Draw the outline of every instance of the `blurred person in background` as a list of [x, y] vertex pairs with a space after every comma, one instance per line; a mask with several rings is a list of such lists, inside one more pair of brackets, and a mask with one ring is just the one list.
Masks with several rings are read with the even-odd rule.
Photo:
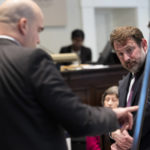
[[[68, 46], [63, 47], [60, 49], [60, 53], [76, 53], [78, 55], [79, 59], [79, 63], [84, 64], [91, 63], [92, 55], [91, 49], [87, 47], [86, 48], [83, 44], [85, 36], [84, 32], [83, 31], [79, 29], [76, 29], [72, 31], [71, 36], [72, 44]], [[72, 63], [62, 63], [62, 65], [69, 65]], [[74, 64], [78, 64], [78, 62], [74, 62]]]
[[[112, 142], [110, 138], [109, 139], [109, 135], [104, 135], [100, 136], [87, 136], [86, 139], [86, 150], [111, 150], [111, 146]], [[118, 93], [118, 87], [116, 86], [112, 86], [110, 87], [104, 91], [104, 93], [101, 98], [100, 96], [100, 101], [99, 105], [101, 106], [101, 105], [105, 107], [111, 108], [112, 109], [117, 108], [119, 104]]]

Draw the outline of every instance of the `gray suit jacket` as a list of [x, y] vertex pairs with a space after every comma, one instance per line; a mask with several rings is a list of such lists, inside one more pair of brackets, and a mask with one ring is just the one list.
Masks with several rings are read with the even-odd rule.
[[[142, 130], [141, 140], [140, 145], [140, 150], [150, 150], [150, 141], [149, 143], [150, 135], [150, 104], [150, 100], [148, 97], [148, 100], [146, 104], [146, 111], [144, 120], [144, 124]], [[131, 78], [131, 73], [128, 73], [119, 83], [119, 99], [120, 104], [118, 104], [122, 107], [125, 107], [126, 105], [126, 99], [129, 86]], [[132, 106], [134, 105], [138, 105], [140, 97], [141, 87], [142, 87], [142, 83], [144, 72], [144, 65], [143, 67], [139, 73], [137, 74], [136, 78], [137, 78], [135, 83], [134, 90], [132, 98]], [[136, 120], [136, 113], [132, 113], [134, 114], [134, 125], [132, 130], [130, 131], [129, 132], [132, 137], [134, 133], [135, 124]]]
[[0, 121], [0, 149], [5, 150], [67, 150], [66, 146], [64, 133], [64, 129], [68, 131], [71, 136], [80, 136], [100, 134], [112, 131], [118, 128], [118, 123], [115, 114], [110, 109], [104, 108], [95, 108], [82, 104], [77, 96], [75, 96], [65, 83], [62, 77], [55, 67], [50, 56], [40, 49], [32, 49], [21, 47], [12, 41], [4, 39], [0, 39]]

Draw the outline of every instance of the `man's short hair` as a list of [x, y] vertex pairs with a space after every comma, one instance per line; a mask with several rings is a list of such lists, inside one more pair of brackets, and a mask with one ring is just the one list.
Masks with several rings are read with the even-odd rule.
[[30, 6], [27, 2], [23, 1], [21, 2], [20, 0], [20, 3], [15, 3], [12, 5], [8, 5], [8, 9], [4, 8], [6, 7], [1, 7], [0, 10], [0, 22], [6, 23], [10, 25], [11, 24], [16, 24], [19, 20], [20, 19], [24, 17], [27, 19], [28, 19], [28, 21], [30, 24], [33, 23], [33, 19], [34, 20], [36, 16], [34, 11], [32, 7], [33, 6]]
[[85, 36], [83, 31], [79, 29], [75, 29], [77, 30], [73, 30], [71, 36], [71, 38], [72, 40], [76, 38], [81, 37], [84, 41], [84, 38]]
[[128, 39], [132, 39], [137, 43], [139, 47], [141, 46], [141, 42], [144, 37], [142, 32], [136, 27], [132, 26], [121, 26], [123, 27], [119, 27], [113, 30], [110, 36], [110, 41], [113, 48], [114, 48], [114, 41], [118, 42], [123, 45], [124, 44], [125, 44]]

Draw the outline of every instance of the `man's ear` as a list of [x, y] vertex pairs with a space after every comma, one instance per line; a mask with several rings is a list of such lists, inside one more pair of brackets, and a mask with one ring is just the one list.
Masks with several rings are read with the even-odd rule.
[[19, 32], [23, 35], [27, 35], [26, 34], [28, 30], [28, 22], [26, 18], [21, 18], [18, 23], [18, 28]]
[[142, 48], [143, 48], [145, 52], [147, 52], [147, 48], [148, 48], [146, 39], [143, 38], [142, 41]]

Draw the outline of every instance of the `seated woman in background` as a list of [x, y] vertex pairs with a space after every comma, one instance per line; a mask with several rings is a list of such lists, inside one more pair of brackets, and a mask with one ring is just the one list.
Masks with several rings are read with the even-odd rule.
[[[100, 136], [87, 136], [86, 139], [86, 150], [111, 150], [111, 142], [109, 136], [110, 135], [104, 135]], [[112, 108], [117, 108], [119, 104], [118, 93], [118, 88], [117, 86], [113, 86], [105, 90], [104, 94], [102, 96], [101, 103], [98, 105], [101, 106], [108, 107], [114, 109]]]

